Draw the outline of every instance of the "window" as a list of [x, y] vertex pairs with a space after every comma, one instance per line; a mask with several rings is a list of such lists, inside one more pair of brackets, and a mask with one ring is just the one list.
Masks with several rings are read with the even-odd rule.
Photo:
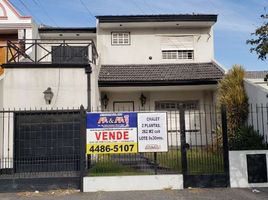
[[194, 59], [193, 39], [193, 36], [178, 36], [170, 37], [165, 36], [161, 37], [161, 45], [162, 55], [162, 59], [190, 59], [190, 60]]
[[193, 59], [194, 53], [194, 51], [192, 50], [162, 50], [162, 58], [165, 59]]
[[115, 32], [113, 33], [112, 34], [112, 45], [129, 45], [130, 43], [130, 33], [128, 32]]
[[163, 101], [159, 102], [156, 102], [155, 105], [155, 109], [158, 110], [173, 110], [173, 111], [175, 110], [179, 110], [179, 105], [182, 103], [185, 110], [197, 110], [199, 109], [199, 105], [198, 101]]

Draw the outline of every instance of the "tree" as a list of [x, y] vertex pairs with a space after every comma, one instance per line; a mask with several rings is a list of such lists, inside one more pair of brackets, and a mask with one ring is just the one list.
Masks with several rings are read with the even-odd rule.
[[251, 34], [254, 36], [255, 36], [255, 38], [247, 40], [247, 44], [249, 44], [253, 46], [250, 50], [252, 52], [256, 52], [258, 56], [259, 59], [264, 60], [266, 59], [266, 56], [268, 52], [268, 21], [267, 23], [268, 18], [268, 14], [264, 14], [266, 15], [261, 15], [261, 17], [264, 21], [263, 25], [256, 29], [254, 33]]
[[229, 139], [230, 139], [234, 138], [235, 134], [238, 130], [244, 124], [247, 119], [248, 115], [248, 98], [244, 87], [244, 83], [243, 78], [244, 80], [245, 73], [244, 69], [239, 65], [234, 65], [232, 68], [220, 82], [219, 84], [218, 91], [218, 103], [219, 103], [226, 106], [227, 116], [228, 135]]

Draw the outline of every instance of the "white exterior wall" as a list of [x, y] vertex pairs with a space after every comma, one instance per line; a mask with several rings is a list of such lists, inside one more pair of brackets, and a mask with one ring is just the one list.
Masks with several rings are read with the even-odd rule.
[[[230, 179], [230, 186], [233, 188], [241, 188], [260, 187], [268, 187], [268, 183], [248, 183], [247, 163], [247, 160], [246, 155], [253, 154], [266, 154], [266, 161], [268, 162], [268, 151], [266, 150], [252, 150], [248, 151], [229, 151], [229, 159]], [[267, 164], [268, 167], [268, 163]]]
[[[195, 90], [190, 86], [187, 92], [187, 89], [181, 90], [179, 85], [176, 90], [165, 90], [153, 91], [157, 88], [152, 87], [151, 91], [122, 91], [103, 91], [102, 94], [107, 94], [109, 101], [106, 111], [114, 111], [114, 102], [134, 101], [134, 111], [155, 111], [155, 102], [160, 101], [198, 101], [200, 105], [200, 110], [190, 112], [186, 110], [185, 115], [186, 130], [200, 130], [196, 133], [192, 133], [186, 132], [186, 142], [193, 145], [207, 145], [206, 141], [210, 144], [215, 136], [214, 130], [216, 129], [215, 120], [210, 121], [215, 118], [213, 109], [214, 97], [215, 90]], [[180, 135], [178, 131], [180, 130], [179, 117], [179, 112], [169, 111], [168, 114], [168, 122], [167, 126], [169, 131], [169, 135], [168, 137], [170, 146], [176, 146], [180, 145]], [[145, 105], [141, 108], [140, 97], [141, 93], [143, 93], [147, 100]], [[122, 105], [120, 110], [115, 109], [115, 111], [128, 111], [132, 111], [132, 107], [124, 107], [122, 110]], [[208, 107], [204, 108], [205, 104]], [[211, 109], [211, 114], [209, 109]]]
[[[175, 63], [210, 62], [214, 58], [213, 35], [213, 28], [166, 28], [155, 28], [126, 28], [118, 29], [120, 28], [112, 29], [102, 28], [98, 28], [97, 32], [98, 50], [101, 57], [101, 64], [105, 65], [118, 64], [152, 64], [171, 63]], [[194, 36], [194, 60], [178, 59], [162, 59], [161, 44], [160, 40], [162, 36], [171, 36], [169, 35], [176, 36], [185, 35]], [[117, 31], [130, 32], [130, 45], [122, 45], [116, 46], [111, 44], [111, 32], [115, 32]], [[148, 59], [151, 55], [152, 60]]]
[[[27, 109], [25, 110], [34, 109], [39, 109], [37, 110], [64, 108], [64, 109], [73, 108], [78, 109], [82, 104], [86, 109], [87, 105], [87, 74], [85, 73], [85, 69], [81, 68], [77, 69], [55, 68], [54, 69], [50, 68], [28, 69], [23, 68], [21, 69], [6, 69], [4, 79], [0, 81], [0, 91], [2, 92], [0, 98], [0, 110], [2, 106], [5, 110], [9, 109], [12, 110]], [[0, 149], [0, 168], [12, 168], [13, 164], [12, 160], [13, 158], [13, 142], [14, 134], [13, 130], [14, 124], [14, 117], [13, 113], [0, 113], [0, 144], [3, 144]], [[51, 87], [54, 94], [54, 96], [50, 105], [46, 105], [43, 92], [49, 87]]]
[[158, 190], [174, 190], [183, 189], [183, 176], [181, 175], [152, 175], [148, 176], [123, 176], [101, 177], [84, 177], [83, 180], [83, 191], [86, 192], [113, 191], [135, 191]]
[[[73, 107], [77, 108], [81, 105], [87, 106], [87, 77], [85, 73], [85, 69], [74, 69], [76, 68], [68, 69], [51, 69], [47, 68], [33, 69], [24, 69], [6, 69], [5, 77], [3, 82], [4, 92], [4, 98], [3, 105], [5, 109], [11, 108], [12, 109], [30, 109], [38, 108], [36, 109], [53, 108], [73, 108]], [[51, 105], [46, 105], [43, 92], [49, 87], [51, 87], [54, 94]]]
[[[248, 95], [250, 105], [251, 104], [261, 104], [265, 105], [268, 104], [268, 96], [267, 98], [268, 92], [268, 88], [267, 83], [264, 83], [263, 79], [255, 80], [245, 80], [244, 83], [247, 95]], [[258, 84], [258, 82], [262, 82], [262, 84]]]

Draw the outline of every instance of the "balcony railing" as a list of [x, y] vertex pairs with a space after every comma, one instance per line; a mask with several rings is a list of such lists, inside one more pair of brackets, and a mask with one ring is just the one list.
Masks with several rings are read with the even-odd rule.
[[12, 41], [7, 41], [6, 54], [6, 64], [15, 64], [19, 63], [30, 64], [83, 64], [87, 64], [91, 63], [95, 64], [98, 56], [96, 48], [94, 42], [91, 40], [51, 40], [36, 39], [34, 40], [20, 40], [16, 42]]

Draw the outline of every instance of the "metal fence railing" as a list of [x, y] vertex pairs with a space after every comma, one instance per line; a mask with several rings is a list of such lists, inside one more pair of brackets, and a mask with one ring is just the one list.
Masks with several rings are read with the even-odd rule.
[[262, 136], [266, 143], [268, 143], [268, 103], [266, 104], [250, 104], [249, 107], [249, 111], [247, 123], [246, 125], [251, 126], [255, 129], [254, 130], [258, 132], [258, 134]]
[[[88, 157], [88, 167], [87, 176], [93, 176], [122, 175], [163, 174], [178, 174], [182, 173], [182, 148], [186, 148], [187, 154], [186, 152], [187, 171], [191, 174], [206, 173], [210, 174], [215, 173], [223, 173], [224, 171], [223, 146], [221, 126], [222, 125], [221, 116], [221, 110], [214, 105], [199, 105], [197, 106], [184, 106], [184, 117], [186, 146], [181, 146], [181, 127], [180, 114], [181, 110], [177, 107], [158, 109], [159, 111], [167, 113], [168, 145], [168, 152], [161, 152], [122, 154], [104, 154], [92, 155]], [[154, 110], [146, 110], [146, 112], [157, 112]], [[144, 110], [142, 109], [136, 112], [144, 112]], [[131, 111], [131, 109], [126, 109], [123, 111]], [[111, 112], [120, 112], [120, 110]], [[100, 112], [100, 110], [96, 110], [96, 112]], [[109, 112], [107, 109], [105, 112]]]
[[94, 43], [92, 39], [84, 40], [76, 40], [74, 39], [70, 40], [36, 39], [23, 39], [25, 40], [11, 41], [7, 40], [7, 46], [5, 49], [6, 59], [3, 64], [13, 64], [17, 63], [32, 64], [78, 64], [86, 64], [91, 63], [96, 64], [96, 60], [98, 56], [96, 48]]
[[[94, 176], [117, 175], [169, 174], [176, 174], [183, 173], [185, 166], [188, 174], [203, 174], [224, 173], [224, 154], [223, 150], [221, 110], [214, 105], [203, 105], [199, 104], [194, 106], [190, 105], [181, 107], [173, 106], [169, 108], [161, 106], [156, 110], [167, 113], [168, 152], [133, 153], [111, 154], [85, 155], [86, 132], [85, 121], [85, 116], [86, 110], [82, 109], [56, 110], [0, 110], [0, 178], [13, 177], [44, 177], [67, 176]], [[157, 112], [154, 110], [146, 110], [146, 112]], [[144, 109], [142, 109], [136, 112], [144, 112]], [[114, 112], [121, 112], [121, 110], [111, 111]], [[100, 109], [95, 112], [102, 112]], [[182, 132], [184, 132], [184, 137], [182, 137]]]

